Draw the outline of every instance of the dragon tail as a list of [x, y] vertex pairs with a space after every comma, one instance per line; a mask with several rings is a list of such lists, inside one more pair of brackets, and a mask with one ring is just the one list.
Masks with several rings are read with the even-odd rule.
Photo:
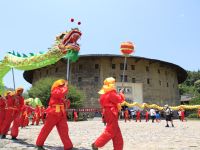
[[3, 65], [0, 61], [0, 94], [3, 94], [4, 90], [5, 92], [5, 87], [3, 81], [4, 76], [12, 69], [8, 66]]

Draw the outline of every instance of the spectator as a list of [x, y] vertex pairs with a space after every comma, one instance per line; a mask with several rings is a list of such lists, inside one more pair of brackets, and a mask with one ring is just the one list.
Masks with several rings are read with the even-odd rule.
[[174, 127], [172, 118], [173, 116], [173, 112], [171, 108], [167, 105], [165, 105], [164, 109], [166, 117], [166, 126], [164, 127], [169, 127], [168, 122], [169, 120], [171, 123], [172, 127]]
[[150, 114], [152, 121], [153, 124], [156, 117], [156, 113], [154, 109], [152, 107], [150, 110]]

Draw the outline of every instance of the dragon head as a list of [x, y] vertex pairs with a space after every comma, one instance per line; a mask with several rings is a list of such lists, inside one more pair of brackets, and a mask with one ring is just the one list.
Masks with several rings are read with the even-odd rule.
[[80, 50], [80, 47], [78, 43], [77, 42], [81, 36], [82, 34], [78, 28], [75, 28], [71, 30], [72, 31], [66, 32], [60, 33], [62, 34], [58, 36], [57, 35], [56, 40], [59, 42], [58, 47], [62, 52], [62, 53], [66, 54], [68, 50], [78, 51], [77, 52]]

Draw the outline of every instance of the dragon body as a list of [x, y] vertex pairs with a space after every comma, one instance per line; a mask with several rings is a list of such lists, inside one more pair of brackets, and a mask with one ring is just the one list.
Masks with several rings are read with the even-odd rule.
[[[121, 106], [134, 107], [138, 107], [142, 109], [146, 109], [144, 108], [148, 109], [153, 108], [153, 109], [162, 110], [164, 109], [164, 107], [154, 104], [149, 104], [145, 103], [141, 104], [136, 102], [132, 103], [129, 103], [125, 101], [122, 103], [121, 102]], [[200, 105], [180, 105], [178, 106], [170, 106], [170, 108], [174, 110], [178, 110], [182, 109], [187, 110], [200, 109]]]
[[25, 54], [22, 54], [22, 55], [13, 51], [14, 52], [9, 52], [7, 53], [2, 61], [0, 61], [0, 94], [2, 94], [4, 90], [3, 77], [13, 68], [19, 70], [31, 70], [47, 66], [55, 63], [61, 59], [62, 58], [67, 58], [71, 60], [72, 61], [76, 61], [78, 58], [78, 53], [80, 49], [79, 44], [77, 44], [78, 39], [81, 37], [82, 33], [76, 28], [77, 29], [73, 29], [69, 32], [64, 32], [60, 34], [62, 35], [57, 36], [55, 42], [48, 52], [44, 53], [41, 52], [37, 54], [30, 53], [29, 57]]

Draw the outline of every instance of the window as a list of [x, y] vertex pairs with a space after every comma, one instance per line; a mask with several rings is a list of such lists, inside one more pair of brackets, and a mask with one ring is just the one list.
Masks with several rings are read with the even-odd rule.
[[82, 77], [78, 77], [78, 82], [82, 82]]
[[112, 64], [112, 69], [115, 69], [116, 65], [114, 64]]
[[160, 69], [158, 69], [158, 73], [160, 74]]
[[132, 83], [135, 83], [136, 82], [134, 77], [133, 79], [132, 77]]
[[94, 81], [97, 82], [98, 82], [99, 77], [98, 79], [98, 77], [94, 77]]
[[58, 72], [58, 68], [56, 68], [55, 70], [56, 74]]
[[[124, 82], [128, 82], [128, 78], [126, 74], [124, 77]], [[123, 75], [120, 76], [120, 81], [123, 82]]]
[[99, 69], [99, 64], [95, 64], [95, 69]]
[[135, 70], [135, 65], [131, 65], [131, 69], [134, 70]]
[[149, 72], [149, 68], [150, 67], [146, 66], [146, 72]]
[[167, 87], [169, 87], [168, 81], [167, 83]]
[[82, 70], [83, 69], [83, 65], [81, 64], [79, 64], [79, 70]]
[[[120, 70], [124, 70], [124, 63], [120, 63]], [[127, 65], [126, 63], [125, 70], [127, 70]]]
[[161, 87], [161, 81], [159, 79], [159, 84]]
[[151, 79], [147, 78], [147, 84], [150, 84], [150, 80]]

